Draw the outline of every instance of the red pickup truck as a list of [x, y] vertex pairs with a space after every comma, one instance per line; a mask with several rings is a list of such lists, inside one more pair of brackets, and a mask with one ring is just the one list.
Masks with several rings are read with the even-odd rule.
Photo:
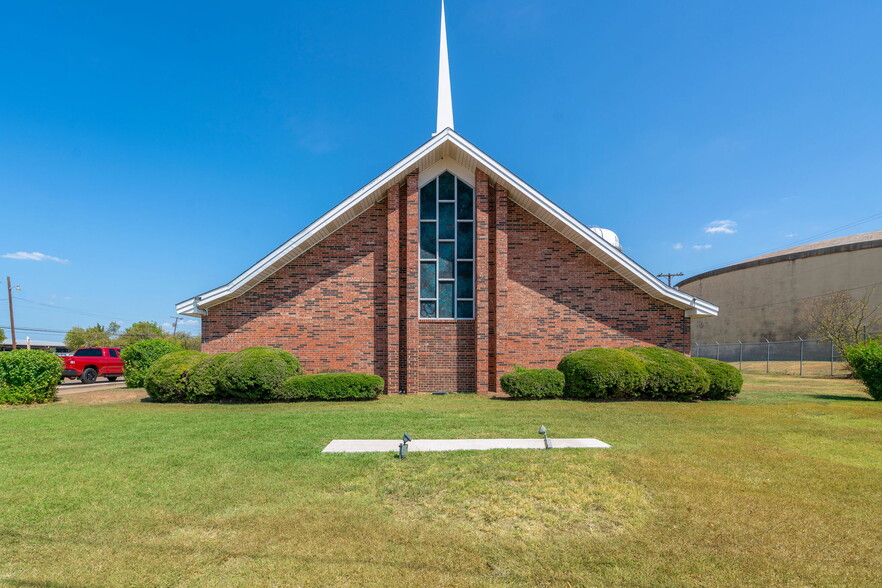
[[82, 348], [75, 351], [73, 355], [60, 357], [64, 361], [62, 377], [72, 379], [77, 378], [84, 383], [94, 383], [98, 376], [105, 376], [110, 383], [116, 381], [118, 377], [123, 375], [123, 365], [119, 348]]

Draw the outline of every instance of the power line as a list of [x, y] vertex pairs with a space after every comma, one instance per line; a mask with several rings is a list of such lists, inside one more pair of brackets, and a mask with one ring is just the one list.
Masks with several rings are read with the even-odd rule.
[[[808, 237], [791, 243], [786, 247], [769, 250], [752, 256], [747, 260], [764, 255], [792, 248], [801, 245], [811, 243], [824, 237], [882, 217], [882, 211], [863, 218]], [[700, 271], [695, 273], [694, 275], [700, 274], [710, 270], [729, 266], [746, 260], [743, 258], [712, 267], [707, 266]]]
[[52, 304], [43, 303], [15, 296], [14, 299], [45, 307], [52, 308], [83, 315], [123, 322], [135, 321], [134, 319], [128, 318], [112, 317], [112, 316], [73, 309]]
[[[17, 326], [16, 329], [18, 331], [39, 332], [44, 333], [57, 333], [66, 334], [68, 331], [54, 329], [34, 328], [23, 327]], [[10, 328], [8, 325], [0, 325], [0, 328], [5, 329]]]
[[667, 284], [670, 288], [671, 286], [671, 281], [673, 277], [677, 277], [685, 275], [681, 272], [679, 273], [663, 273], [657, 274], [657, 277], [662, 278], [667, 278]]

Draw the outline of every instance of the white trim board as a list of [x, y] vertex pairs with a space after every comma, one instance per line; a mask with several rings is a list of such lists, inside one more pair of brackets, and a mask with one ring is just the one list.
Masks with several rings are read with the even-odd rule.
[[[385, 197], [388, 188], [403, 181], [408, 173], [416, 169], [435, 172], [442, 167], [452, 167], [456, 176], [468, 170], [470, 175], [478, 168], [488, 175], [491, 182], [506, 188], [511, 200], [652, 297], [687, 311], [687, 317], [716, 316], [719, 310], [717, 306], [669, 286], [573, 217], [450, 128], [444, 130], [352, 195], [228, 283], [178, 303], [175, 308], [180, 315], [201, 316], [212, 307], [243, 294], [364, 212], [371, 206]], [[441, 167], [434, 165], [446, 157], [451, 163]]]
[[[546, 449], [544, 439], [421, 439], [408, 442], [408, 452], [433, 452], [467, 450], [520, 449]], [[322, 453], [354, 453], [377, 452], [397, 452], [402, 441], [396, 440], [341, 439], [332, 441], [323, 449]], [[611, 446], [597, 439], [587, 438], [559, 439], [551, 439], [552, 449], [565, 448], [610, 448]]]

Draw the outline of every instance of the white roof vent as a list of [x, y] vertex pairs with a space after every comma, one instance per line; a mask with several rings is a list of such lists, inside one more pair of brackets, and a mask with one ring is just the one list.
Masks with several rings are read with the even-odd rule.
[[592, 231], [620, 251], [622, 250], [619, 239], [618, 235], [613, 231], [609, 229], [597, 227], [590, 227], [591, 232]]

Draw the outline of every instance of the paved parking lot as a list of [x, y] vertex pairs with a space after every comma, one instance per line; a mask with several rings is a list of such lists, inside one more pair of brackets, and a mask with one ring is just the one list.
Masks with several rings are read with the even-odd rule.
[[92, 384], [84, 384], [78, 380], [66, 380], [58, 386], [58, 393], [59, 395], [113, 388], [125, 388], [125, 382], [122, 378], [114, 382], [110, 382], [103, 378]]

